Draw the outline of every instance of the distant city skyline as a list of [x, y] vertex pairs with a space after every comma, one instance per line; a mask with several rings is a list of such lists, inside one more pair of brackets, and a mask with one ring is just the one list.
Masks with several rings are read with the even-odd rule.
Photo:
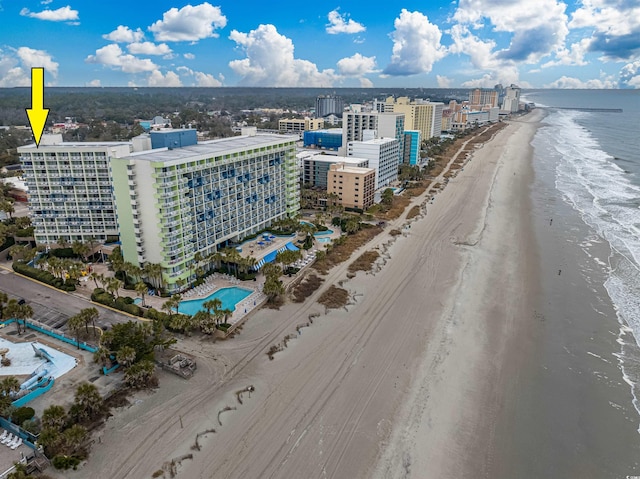
[[189, 3], [160, 1], [140, 5], [116, 0], [107, 3], [72, 0], [28, 0], [8, 2], [0, 0], [0, 87], [29, 86], [31, 67], [44, 67], [47, 86], [189, 86], [344, 87], [492, 87], [496, 84], [517, 84], [524, 88], [640, 88], [640, 4], [635, 0], [582, 0], [566, 2], [555, 0], [486, 0], [378, 2], [374, 4], [351, 1], [329, 4], [321, 2], [242, 2], [218, 1]]

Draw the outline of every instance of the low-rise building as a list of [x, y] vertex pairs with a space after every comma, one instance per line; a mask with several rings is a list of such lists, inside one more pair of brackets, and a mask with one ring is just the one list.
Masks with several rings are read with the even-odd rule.
[[326, 190], [328, 183], [328, 173], [332, 165], [340, 163], [349, 166], [365, 168], [369, 167], [369, 161], [363, 158], [347, 157], [343, 157], [319, 154], [316, 154], [302, 157], [302, 178], [303, 184], [310, 187], [314, 187]]
[[342, 145], [342, 129], [338, 128], [333, 129], [326, 129], [311, 131], [305, 131], [303, 137], [303, 143], [305, 148], [313, 147], [321, 149], [338, 150]]
[[316, 119], [312, 118], [306, 118], [302, 119], [279, 119], [279, 131], [289, 134], [302, 134], [306, 131], [313, 131], [322, 129], [324, 126], [324, 120], [320, 118]]
[[365, 168], [350, 166], [343, 162], [330, 165], [327, 193], [336, 195], [340, 204], [346, 209], [365, 210], [374, 204], [375, 183], [375, 170], [372, 168]]

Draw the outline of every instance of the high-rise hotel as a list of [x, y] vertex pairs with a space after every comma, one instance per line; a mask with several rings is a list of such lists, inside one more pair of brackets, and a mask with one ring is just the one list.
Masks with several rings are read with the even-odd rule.
[[[107, 147], [117, 149], [105, 151], [105, 162], [99, 165], [104, 176], [78, 174], [77, 184], [70, 185], [70, 195], [81, 196], [84, 202], [76, 202], [70, 208], [79, 217], [92, 211], [91, 206], [103, 197], [91, 197], [84, 184], [95, 179], [103, 182], [116, 213], [92, 224], [91, 234], [101, 239], [111, 232], [119, 233], [124, 259], [139, 266], [149, 262], [162, 264], [164, 281], [170, 291], [176, 290], [178, 280], [188, 278], [196, 253], [203, 257], [230, 243], [257, 232], [279, 219], [296, 214], [299, 208], [299, 186], [295, 155], [295, 136], [250, 134], [223, 139], [197, 143], [194, 129], [151, 133], [152, 140], [147, 147], [141, 148], [125, 143], [122, 152], [116, 145]], [[69, 235], [69, 239], [76, 239], [74, 230], [65, 229], [70, 215], [47, 218], [44, 211], [32, 203], [31, 209], [36, 227], [37, 242], [54, 243], [60, 236]], [[30, 184], [30, 196], [44, 205], [61, 179], [49, 174], [42, 177], [35, 169]], [[26, 169], [34, 156], [45, 152], [29, 146], [19, 150]], [[67, 148], [72, 158], [79, 144], [60, 144], [58, 148]], [[64, 156], [56, 156], [50, 162], [64, 161]], [[96, 153], [85, 158], [95, 162]]]

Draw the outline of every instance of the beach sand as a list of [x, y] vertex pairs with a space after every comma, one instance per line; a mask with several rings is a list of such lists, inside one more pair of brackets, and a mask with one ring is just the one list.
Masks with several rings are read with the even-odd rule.
[[[361, 274], [346, 282], [346, 263], [333, 269], [323, 287], [342, 280], [356, 302], [345, 309], [327, 313], [315, 302], [322, 289], [303, 304], [287, 304], [279, 311], [262, 310], [248, 322], [240, 336], [224, 343], [190, 340], [181, 344], [198, 357], [198, 372], [189, 382], [161, 373], [161, 388], [155, 393], [140, 393], [132, 406], [117, 413], [101, 432], [86, 466], [63, 477], [148, 478], [171, 459], [193, 454], [179, 463], [177, 478], [346, 478], [539, 477], [499, 475], [518, 469], [503, 456], [513, 430], [510, 418], [517, 413], [522, 386], [531, 383], [531, 362], [539, 352], [536, 329], [541, 322], [536, 307], [541, 294], [541, 265], [530, 219], [532, 174], [530, 141], [543, 114], [537, 111], [508, 126], [474, 154], [472, 159], [427, 208], [426, 216], [411, 223], [405, 234], [392, 241], [386, 232], [373, 241], [388, 262], [377, 274]], [[291, 333], [296, 337], [270, 361], [265, 351]], [[240, 404], [233, 393], [250, 385], [256, 390]], [[309, 322], [309, 314], [321, 314], [297, 336], [295, 327]], [[198, 432], [216, 429], [198, 440], [200, 450], [192, 449]], [[393, 226], [403, 228], [402, 219]]]

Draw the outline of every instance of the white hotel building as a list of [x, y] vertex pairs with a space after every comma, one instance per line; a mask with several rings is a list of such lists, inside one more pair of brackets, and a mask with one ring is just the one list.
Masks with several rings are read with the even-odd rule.
[[399, 142], [394, 138], [376, 138], [363, 141], [352, 141], [348, 143], [347, 150], [347, 156], [368, 159], [369, 167], [375, 169], [376, 173], [375, 180], [375, 190], [387, 186], [398, 178], [398, 168]]

